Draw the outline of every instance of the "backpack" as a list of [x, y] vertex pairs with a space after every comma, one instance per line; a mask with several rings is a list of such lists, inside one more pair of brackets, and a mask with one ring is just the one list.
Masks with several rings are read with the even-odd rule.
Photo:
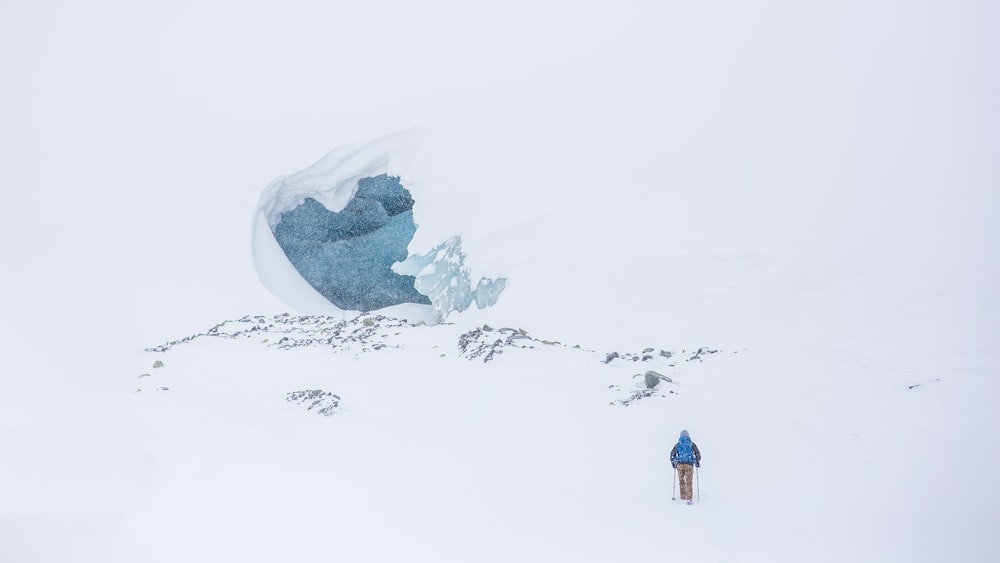
[[677, 445], [677, 451], [675, 459], [676, 463], [695, 463], [696, 459], [693, 451], [692, 442], [690, 437], [681, 437]]

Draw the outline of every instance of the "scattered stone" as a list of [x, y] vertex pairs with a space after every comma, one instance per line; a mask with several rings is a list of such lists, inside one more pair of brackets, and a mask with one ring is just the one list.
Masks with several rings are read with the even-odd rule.
[[707, 354], [714, 354], [718, 352], [718, 350], [712, 350], [706, 347], [702, 347], [697, 350], [694, 355], [689, 358], [688, 361], [698, 360], [701, 361], [701, 356]]
[[640, 352], [620, 354], [616, 352], [608, 354], [604, 359], [604, 363], [608, 363], [615, 358], [620, 358], [629, 361], [637, 362], [640, 361], [645, 362], [657, 360], [659, 358], [670, 358], [673, 354], [666, 350], [661, 349], [657, 352], [655, 348], [647, 347]]
[[648, 370], [643, 374], [636, 374], [632, 377], [644, 377], [644, 381], [647, 389], [651, 389], [657, 386], [662, 381], [664, 381], [672, 383], [672, 379], [657, 372], [652, 370]]
[[[219, 323], [204, 332], [169, 342], [146, 350], [150, 352], [166, 352], [174, 347], [201, 338], [219, 338], [233, 340], [253, 338], [265, 346], [286, 350], [302, 347], [328, 347], [337, 353], [352, 353], [358, 357], [364, 353], [401, 347], [410, 330], [427, 325], [422, 322], [411, 324], [407, 321], [375, 314], [360, 315], [351, 319], [318, 315], [293, 316], [286, 313], [269, 317], [257, 315]], [[602, 363], [609, 364], [617, 359], [633, 362], [655, 362], [661, 358], [672, 359], [673, 353], [664, 349], [646, 348], [640, 353], [608, 352], [602, 358], [595, 350], [586, 350], [579, 345], [569, 346], [554, 340], [533, 338], [525, 329], [511, 327], [497, 328], [485, 324], [458, 336], [458, 354], [469, 360], [480, 359], [487, 364], [511, 349], [538, 350], [557, 346], [586, 352]], [[662, 381], [673, 383], [672, 379], [652, 370], [632, 377], [642, 377], [642, 382], [625, 397], [611, 404], [627, 405], [633, 401], [648, 397], [676, 394], [673, 390], [656, 390]], [[291, 392], [285, 400], [306, 404], [309, 410], [332, 412], [339, 404], [339, 396], [318, 390]], [[701, 360], [708, 355], [716, 354], [718, 350], [702, 347], [684, 361]], [[624, 386], [612, 385], [608, 387], [615, 392], [625, 392]], [[165, 364], [158, 359], [152, 367], [159, 368]], [[439, 353], [440, 358], [446, 358], [448, 353]], [[680, 362], [669, 363], [672, 369]], [[151, 377], [148, 372], [138, 377]], [[442, 348], [432, 344], [431, 349]], [[156, 389], [167, 391], [166, 386]], [[681, 357], [688, 355], [684, 349]]]
[[[379, 315], [368, 314], [345, 320], [338, 317], [305, 315], [297, 316], [284, 313], [270, 317], [260, 315], [248, 316], [220, 323], [204, 332], [147, 349], [151, 352], [166, 352], [174, 347], [205, 337], [236, 339], [255, 337], [264, 345], [281, 349], [316, 346], [330, 346], [337, 352], [360, 354], [368, 352], [403, 347], [399, 341], [406, 334], [401, 329], [426, 326], [422, 321], [411, 325], [407, 321]], [[532, 338], [524, 328], [495, 328], [485, 324], [459, 336], [459, 354], [470, 359], [483, 358], [484, 362], [492, 361], [508, 348], [537, 349], [544, 347], [561, 346], [570, 347], [555, 340]], [[634, 362], [655, 360], [654, 348], [645, 348], [642, 354], [610, 352], [602, 360], [607, 364], [618, 358]], [[658, 356], [669, 358], [673, 354], [661, 349]], [[584, 350], [580, 345], [573, 345], [573, 349]], [[704, 348], [703, 353], [713, 352]]]
[[286, 402], [296, 403], [304, 407], [308, 410], [316, 410], [316, 413], [322, 416], [331, 416], [337, 412], [341, 398], [333, 393], [320, 390], [304, 390], [302, 391], [291, 392], [286, 394]]
[[[501, 355], [507, 348], [528, 349], [536, 349], [536, 344], [546, 344], [546, 342], [530, 337], [527, 332], [522, 329], [506, 328], [497, 329], [489, 334], [482, 328], [476, 328], [459, 336], [458, 346], [460, 355], [470, 360], [482, 357], [485, 364]], [[557, 342], [552, 341], [548, 345], [561, 345]], [[499, 333], [499, 339], [495, 333]]]
[[156, 391], [168, 391], [169, 389], [169, 387], [167, 387], [163, 386], [165, 387], [160, 387], [156, 388]]
[[613, 405], [630, 406], [631, 403], [646, 398], [657, 396], [664, 396], [650, 389], [636, 389], [627, 398], [611, 401], [609, 404]]
[[400, 335], [399, 331], [390, 331], [408, 326], [407, 321], [376, 315], [343, 320], [338, 317], [320, 316], [306, 316], [292, 317], [286, 313], [269, 318], [258, 316], [252, 317], [248, 316], [235, 320], [222, 322], [202, 333], [175, 340], [147, 350], [153, 352], [165, 352], [176, 346], [188, 343], [199, 338], [209, 337], [236, 339], [265, 336], [260, 342], [265, 345], [286, 349], [305, 346], [328, 345], [341, 352], [363, 353], [375, 349], [383, 349], [396, 346], [388, 342], [394, 338], [390, 334]]

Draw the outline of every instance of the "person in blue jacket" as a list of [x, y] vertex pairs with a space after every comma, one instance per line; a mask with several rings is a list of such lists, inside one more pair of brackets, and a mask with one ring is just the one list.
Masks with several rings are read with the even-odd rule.
[[670, 452], [670, 460], [673, 467], [677, 472], [681, 491], [681, 498], [691, 504], [693, 500], [693, 488], [694, 467], [700, 467], [701, 454], [697, 446], [691, 439], [687, 430], [682, 430], [678, 442]]

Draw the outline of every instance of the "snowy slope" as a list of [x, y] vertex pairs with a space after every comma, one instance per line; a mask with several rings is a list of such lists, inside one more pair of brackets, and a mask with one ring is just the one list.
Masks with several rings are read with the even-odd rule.
[[[374, 327], [387, 348], [362, 350], [352, 345], [275, 348], [278, 337], [266, 331], [235, 340], [202, 338], [143, 356], [148, 377], [138, 377], [129, 420], [143, 428], [149, 483], [129, 504], [127, 517], [109, 532], [116, 556], [153, 561], [245, 559], [266, 561], [322, 555], [365, 561], [428, 560], [660, 560], [665, 554], [695, 560], [920, 560], [949, 556], [982, 561], [995, 547], [988, 532], [997, 496], [989, 486], [991, 465], [969, 463], [951, 491], [939, 486], [953, 471], [927, 454], [931, 443], [938, 455], [962, 457], [989, 424], [993, 411], [971, 391], [996, 393], [996, 385], [955, 374], [935, 380], [831, 346], [792, 345], [720, 351], [690, 362], [693, 351], [641, 362], [616, 360], [604, 365], [605, 352], [534, 343], [536, 349], [508, 349], [487, 363], [458, 356], [459, 326], [407, 327], [379, 320]], [[666, 458], [676, 428], [690, 428], [705, 454], [697, 506], [671, 503], [671, 475]], [[283, 400], [289, 391], [321, 389], [338, 394], [339, 408], [328, 418]], [[633, 374], [655, 367], [675, 380], [628, 406], [611, 405], [639, 388]], [[343, 333], [366, 329], [358, 322]]]
[[[90, 2], [0, 5], [0, 146], [2, 302], [0, 401], [0, 559], [4, 563], [339, 559], [351, 561], [913, 561], [995, 561], [1000, 550], [990, 526], [999, 516], [997, 408], [998, 162], [997, 8], [990, 3], [841, 2], [824, 6], [789, 3], [517, 3], [475, 8], [452, 3], [132, 3]], [[414, 254], [460, 233], [475, 274], [510, 280], [496, 308], [454, 315], [449, 325], [400, 328], [386, 349], [339, 352], [326, 345], [282, 350], [272, 340], [200, 338], [159, 353], [144, 350], [249, 314], [271, 319], [287, 310], [261, 283], [250, 253], [260, 192], [276, 177], [303, 169], [335, 147], [363, 143], [401, 129], [413, 132], [419, 150], [402, 173], [416, 201]], [[690, 507], [672, 503], [667, 452], [684, 427], [704, 451], [700, 502]], [[457, 356], [459, 335], [485, 324], [568, 345], [508, 351], [488, 363]], [[699, 362], [602, 362], [606, 353], [663, 348], [683, 357], [704, 346], [720, 350]], [[649, 366], [675, 379], [664, 395], [615, 406]], [[339, 395], [338, 411], [328, 418], [284, 400], [287, 393], [313, 388]]]

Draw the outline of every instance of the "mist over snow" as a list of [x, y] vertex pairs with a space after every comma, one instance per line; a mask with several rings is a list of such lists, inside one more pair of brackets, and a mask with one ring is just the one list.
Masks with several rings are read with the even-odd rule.
[[[1000, 546], [992, 525], [1000, 518], [998, 403], [1000, 144], [999, 8], [991, 2], [515, 2], [482, 7], [453, 2], [7, 2], [0, 5], [0, 256], [4, 321], [0, 330], [0, 562], [174, 562], [333, 559], [352, 561], [996, 561]], [[413, 277], [413, 295], [386, 281], [383, 301], [336, 307], [309, 284], [273, 235], [281, 217], [311, 200], [330, 212], [343, 212], [361, 179], [383, 176], [413, 197], [409, 209], [396, 208], [379, 183], [359, 224], [330, 219], [323, 235], [400, 221], [406, 248], [369, 241], [366, 251], [385, 254], [379, 280]], [[674, 503], [668, 452], [684, 428], [704, 453], [695, 505]], [[302, 189], [332, 152], [407, 140], [353, 162], [331, 187]], [[671, 379], [647, 389], [645, 371]], [[468, 279], [458, 292], [435, 281]]]

